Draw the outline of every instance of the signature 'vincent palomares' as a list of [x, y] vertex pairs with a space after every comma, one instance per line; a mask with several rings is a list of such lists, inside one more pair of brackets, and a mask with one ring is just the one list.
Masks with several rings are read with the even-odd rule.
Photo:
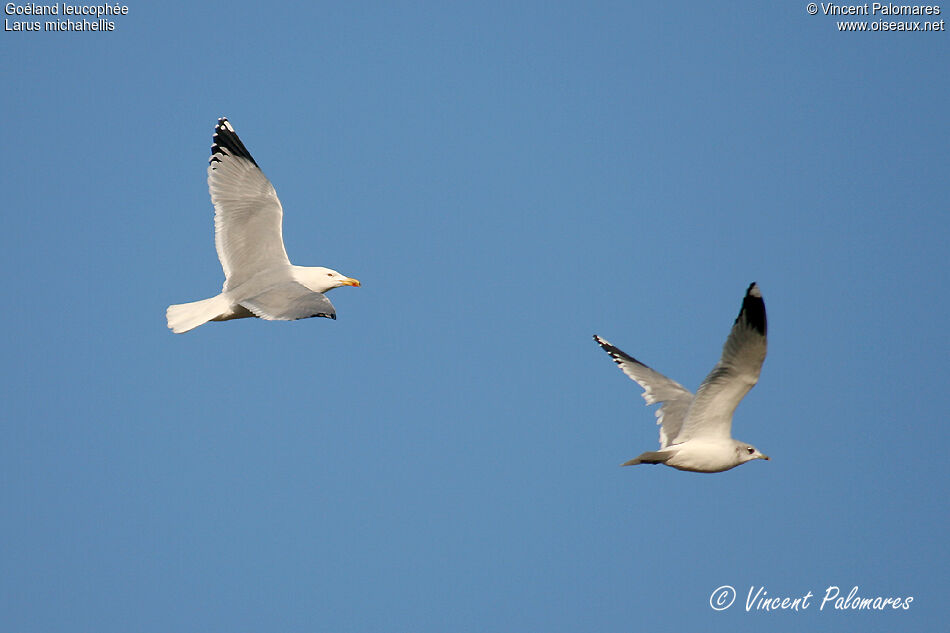
[[335, 309], [324, 293], [340, 286], [360, 286], [360, 282], [329, 268], [297, 266], [290, 263], [282, 238], [282, 206], [272, 184], [260, 169], [226, 118], [221, 118], [216, 125], [208, 171], [208, 185], [215, 211], [215, 245], [226, 278], [222, 292], [211, 298], [189, 303], [169, 306], [166, 312], [168, 327], [176, 333], [186, 332], [207, 322], [253, 317], [269, 320], [293, 320], [314, 317], [336, 318]]
[[754, 447], [731, 437], [732, 418], [737, 405], [757, 382], [766, 354], [766, 312], [761, 293], [756, 283], [752, 283], [747, 290], [740, 312], [724, 345], [721, 359], [701, 384], [695, 395], [676, 382], [653, 370], [595, 334], [594, 339], [614, 360], [625, 374], [638, 383], [644, 390], [643, 396], [647, 404], [662, 403], [656, 414], [660, 427], [660, 450], [647, 452], [621, 465], [664, 464], [680, 470], [711, 473], [725, 471], [751, 460], [769, 458]]

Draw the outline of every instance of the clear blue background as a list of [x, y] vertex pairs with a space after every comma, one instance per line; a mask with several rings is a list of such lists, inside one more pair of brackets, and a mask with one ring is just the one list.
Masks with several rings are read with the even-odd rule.
[[[0, 460], [0, 630], [15, 632], [489, 631], [762, 630], [932, 631], [944, 629], [948, 585], [948, 203], [949, 33], [838, 33], [833, 18], [807, 15], [804, 3], [362, 3], [132, 2], [112, 33], [0, 33], [3, 348]], [[295, 263], [330, 266], [362, 280], [363, 288], [333, 291], [339, 320], [213, 322], [181, 337], [165, 329], [165, 306], [212, 296], [221, 286], [205, 171], [215, 119], [227, 115], [282, 197], [287, 249]], [[594, 332], [693, 389], [715, 363], [747, 285], [762, 287], [769, 313], [770, 347], [760, 382], [738, 409], [733, 432], [773, 457], [715, 476], [617, 464], [657, 445], [655, 421], [637, 389], [590, 339]], [[914, 596], [908, 611], [843, 613], [817, 607], [830, 584], [868, 596]], [[817, 594], [804, 613], [744, 611], [752, 585], [779, 597]], [[728, 583], [740, 593], [731, 610], [713, 612], [709, 594]]]

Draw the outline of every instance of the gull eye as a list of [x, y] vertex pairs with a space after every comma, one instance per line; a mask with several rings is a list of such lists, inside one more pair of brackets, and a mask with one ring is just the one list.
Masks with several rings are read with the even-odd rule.
[[747, 451], [750, 455], [754, 453], [755, 451], [756, 450], [752, 447], [747, 447]]
[[328, 277], [332, 277], [333, 275], [333, 273], [327, 273], [327, 275]]

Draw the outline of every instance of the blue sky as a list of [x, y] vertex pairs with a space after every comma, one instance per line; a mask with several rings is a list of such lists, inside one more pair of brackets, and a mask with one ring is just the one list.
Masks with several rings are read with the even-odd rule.
[[[135, 3], [109, 33], [0, 33], [3, 213], [0, 258], [4, 292], [0, 464], [0, 629], [19, 632], [315, 631], [938, 630], [945, 627], [947, 494], [948, 262], [948, 34], [940, 33], [838, 33], [833, 18], [807, 14], [804, 3], [297, 3]], [[179, 337], [165, 329], [165, 306], [212, 296], [221, 286], [205, 172], [214, 122], [226, 115], [281, 196], [287, 249], [294, 263], [329, 266], [364, 282], [332, 293], [339, 320], [213, 322]], [[760, 283], [769, 315], [769, 354], [759, 383], [737, 410], [733, 433], [773, 457], [713, 476], [618, 464], [657, 445], [653, 413], [590, 337], [596, 333], [692, 389], [716, 361], [749, 282]], [[817, 610], [831, 585], [869, 597], [914, 596], [910, 609], [886, 613]], [[745, 612], [747, 591], [764, 586], [770, 597], [817, 595], [805, 612]], [[712, 611], [709, 594], [726, 584], [739, 595], [727, 611]]]

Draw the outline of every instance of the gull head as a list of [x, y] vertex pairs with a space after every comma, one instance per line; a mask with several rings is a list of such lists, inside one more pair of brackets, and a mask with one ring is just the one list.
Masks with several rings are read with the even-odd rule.
[[736, 445], [737, 459], [740, 464], [756, 459], [770, 460], [770, 457], [762, 453], [753, 446], [741, 442], [737, 442]]
[[335, 270], [323, 267], [312, 267], [294, 266], [294, 276], [297, 281], [313, 291], [323, 293], [342, 286], [348, 286], [359, 287], [361, 284], [357, 279], [351, 278], [344, 275]]

